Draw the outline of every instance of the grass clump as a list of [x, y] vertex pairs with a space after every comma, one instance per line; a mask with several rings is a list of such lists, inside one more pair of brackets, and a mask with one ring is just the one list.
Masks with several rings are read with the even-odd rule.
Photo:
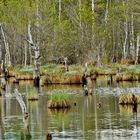
[[49, 108], [53, 108], [51, 109], [57, 108], [55, 109], [66, 108], [70, 108], [70, 101], [69, 100], [70, 96], [66, 91], [62, 90], [56, 90], [52, 92], [50, 96], [49, 94], [48, 107]]
[[25, 66], [21, 68], [20, 71], [22, 73], [33, 73], [34, 70], [32, 66]]
[[132, 93], [123, 93], [119, 98], [119, 104], [126, 105], [124, 104], [128, 105], [126, 104], [132, 104], [133, 105], [135, 103], [139, 104], [140, 102], [140, 97], [136, 95], [135, 95]]

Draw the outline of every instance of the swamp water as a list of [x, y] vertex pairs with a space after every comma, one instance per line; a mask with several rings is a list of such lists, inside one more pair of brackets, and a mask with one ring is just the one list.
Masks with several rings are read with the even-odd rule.
[[[118, 98], [121, 93], [126, 92], [131, 92], [140, 95], [140, 83], [136, 82], [130, 83], [131, 82], [113, 83], [110, 87], [103, 79], [97, 81], [97, 82], [92, 84], [93, 94], [85, 97], [81, 85], [76, 86], [74, 85], [66, 86], [68, 85], [53, 85], [41, 87], [38, 92], [39, 96], [39, 100], [31, 102], [27, 100], [26, 95], [34, 88], [32, 82], [26, 81], [21, 81], [18, 86], [11, 83], [7, 84], [7, 89], [5, 94], [0, 97], [0, 139], [5, 140], [46, 140], [46, 134], [51, 133], [54, 140], [136, 140], [140, 139], [140, 106], [137, 107], [137, 112], [134, 112], [131, 106], [120, 106], [118, 103]], [[47, 106], [48, 94], [54, 90], [67, 89], [71, 95], [70, 99], [71, 107], [70, 109], [60, 110], [50, 110]], [[15, 98], [13, 92], [16, 87], [22, 95], [27, 107], [29, 114], [29, 130], [30, 136], [25, 132], [24, 127], [22, 112], [18, 102]]]

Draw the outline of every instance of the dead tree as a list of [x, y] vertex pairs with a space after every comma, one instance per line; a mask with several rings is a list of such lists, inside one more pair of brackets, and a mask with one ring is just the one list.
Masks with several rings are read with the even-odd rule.
[[68, 70], [68, 58], [66, 57], [64, 57], [64, 59], [65, 71], [66, 73]]
[[38, 43], [34, 43], [33, 38], [32, 40], [31, 28], [31, 24], [29, 21], [28, 26], [28, 37], [27, 41], [29, 44], [31, 48], [34, 52], [34, 85], [38, 87], [39, 87], [40, 79], [40, 60], [39, 62], [40, 55], [39, 44]]
[[1, 68], [1, 73], [0, 77], [1, 75], [0, 80], [0, 86], [4, 91], [6, 88], [6, 73], [5, 66], [3, 61], [2, 59]]
[[6, 53], [5, 54], [5, 59], [4, 57], [5, 60], [4, 61], [6, 66], [11, 66], [11, 60], [10, 56], [9, 45], [7, 41], [6, 36], [2, 25], [0, 22], [0, 27], [1, 33], [3, 40]]
[[29, 126], [29, 114], [28, 114], [26, 105], [24, 101], [23, 100], [21, 93], [19, 93], [18, 89], [15, 89], [14, 92], [16, 99], [18, 102], [21, 108], [23, 116], [24, 129], [27, 135], [30, 135]]

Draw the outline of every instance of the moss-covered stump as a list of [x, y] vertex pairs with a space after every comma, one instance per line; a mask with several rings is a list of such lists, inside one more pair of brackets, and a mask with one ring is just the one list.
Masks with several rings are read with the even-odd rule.
[[48, 108], [53, 109], [61, 109], [70, 108], [70, 104], [68, 100], [64, 100], [64, 99], [60, 101], [56, 101], [50, 100], [48, 102]]
[[119, 98], [119, 104], [124, 105], [129, 105], [140, 104], [140, 97], [131, 93], [126, 93], [122, 94]]

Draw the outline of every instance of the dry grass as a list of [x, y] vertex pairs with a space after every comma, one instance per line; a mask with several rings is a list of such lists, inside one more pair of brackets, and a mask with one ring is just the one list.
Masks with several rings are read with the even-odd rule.
[[[133, 102], [133, 94], [131, 93], [126, 93], [122, 94], [119, 98], [119, 104], [133, 104], [134, 100]], [[140, 97], [136, 95], [135, 96], [137, 100], [138, 105], [140, 102]]]
[[56, 108], [54, 109], [66, 108], [70, 108], [70, 104], [69, 97], [68, 93], [62, 90], [55, 90], [57, 91], [54, 90], [51, 94], [50, 96], [49, 94], [48, 107], [48, 108], [52, 109]]

